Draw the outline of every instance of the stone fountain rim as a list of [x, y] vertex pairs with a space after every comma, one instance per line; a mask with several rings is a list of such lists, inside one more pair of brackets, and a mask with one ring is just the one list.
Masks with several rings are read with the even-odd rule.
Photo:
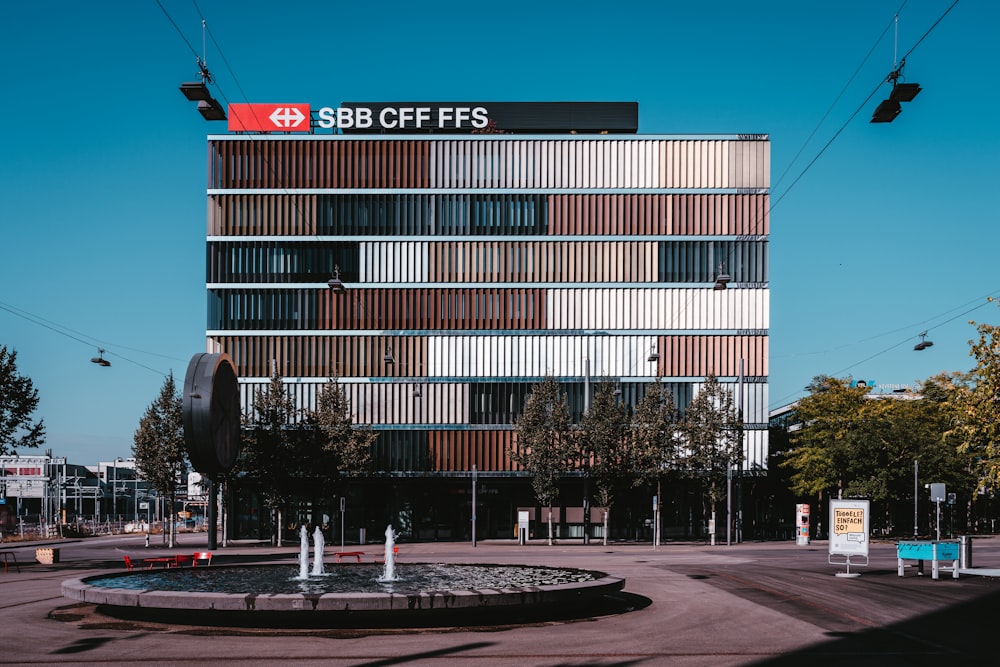
[[[357, 592], [312, 594], [306, 593], [277, 593], [273, 594], [168, 591], [154, 589], [128, 589], [93, 586], [89, 581], [123, 575], [120, 573], [95, 575], [63, 581], [62, 596], [82, 602], [119, 608], [229, 612], [401, 612], [488, 609], [499, 607], [530, 607], [569, 603], [618, 592], [624, 588], [625, 580], [602, 572], [577, 568], [557, 568], [590, 572], [596, 577], [590, 581], [520, 587], [422, 591], [418, 592]], [[275, 567], [274, 564], [244, 564], [227, 566], [211, 566], [219, 569]], [[454, 563], [479, 567], [507, 564]], [[148, 576], [146, 571], [128, 572], [129, 576]], [[407, 565], [426, 565], [430, 563], [407, 563]], [[518, 565], [524, 567], [546, 567], [542, 566]]]

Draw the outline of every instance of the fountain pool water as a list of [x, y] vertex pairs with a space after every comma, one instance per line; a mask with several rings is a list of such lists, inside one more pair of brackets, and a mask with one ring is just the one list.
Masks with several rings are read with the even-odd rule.
[[[269, 623], [301, 625], [318, 624], [331, 627], [357, 622], [359, 618], [390, 618], [392, 622], [414, 623], [413, 616], [443, 617], [448, 611], [461, 625], [491, 610], [508, 616], [525, 610], [579, 607], [582, 602], [597, 600], [622, 590], [625, 580], [594, 571], [568, 568], [491, 564], [406, 563], [397, 568], [394, 550], [395, 534], [390, 525], [386, 530], [385, 561], [380, 570], [379, 563], [345, 564], [323, 570], [323, 533], [315, 532], [313, 574], [308, 574], [308, 537], [304, 527], [300, 532], [299, 565], [244, 565], [135, 571], [64, 581], [62, 590], [65, 597], [102, 606], [117, 615], [133, 618], [159, 614], [173, 615], [176, 623]], [[290, 612], [316, 612], [313, 620]]]

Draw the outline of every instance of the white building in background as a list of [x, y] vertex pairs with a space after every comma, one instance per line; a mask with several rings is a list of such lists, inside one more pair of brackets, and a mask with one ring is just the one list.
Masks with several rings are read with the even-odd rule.
[[0, 456], [0, 531], [7, 532], [13, 531], [20, 521], [54, 524], [66, 522], [68, 517], [84, 514], [93, 514], [101, 492], [99, 480], [83, 466], [68, 464], [64, 457], [55, 457], [49, 452], [42, 455], [14, 455]]

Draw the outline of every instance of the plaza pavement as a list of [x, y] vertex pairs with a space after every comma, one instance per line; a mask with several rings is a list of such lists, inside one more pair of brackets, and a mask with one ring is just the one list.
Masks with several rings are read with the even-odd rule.
[[[60, 549], [60, 562], [48, 566], [34, 562], [36, 543], [0, 543], [0, 551], [13, 551], [21, 568], [0, 573], [0, 665], [74, 664], [131, 665], [490, 665], [820, 665], [859, 666], [995, 664], [1000, 637], [1000, 579], [975, 574], [954, 579], [944, 571], [938, 581], [907, 567], [906, 577], [898, 578], [894, 542], [873, 543], [869, 567], [854, 568], [860, 578], [834, 577], [844, 566], [829, 565], [825, 541], [797, 547], [793, 542], [749, 542], [730, 546], [671, 541], [654, 549], [649, 543], [582, 544], [578, 539], [548, 545], [541, 539], [522, 546], [513, 541], [480, 541], [475, 548], [469, 543], [400, 543], [399, 571], [409, 562], [519, 563], [596, 569], [625, 579], [624, 593], [598, 617], [540, 619], [493, 627], [401, 629], [388, 627], [348, 630], [193, 627], [114, 619], [60, 595], [63, 580], [122, 569], [123, 554], [139, 558], [205, 549], [205, 534], [184, 534], [178, 547], [167, 550], [155, 535], [148, 549], [143, 536], [102, 537], [43, 544]], [[213, 566], [252, 561], [297, 562], [298, 548], [240, 543], [216, 550]], [[1000, 538], [974, 539], [973, 566], [1000, 568]], [[358, 547], [373, 556], [380, 553], [381, 544]]]

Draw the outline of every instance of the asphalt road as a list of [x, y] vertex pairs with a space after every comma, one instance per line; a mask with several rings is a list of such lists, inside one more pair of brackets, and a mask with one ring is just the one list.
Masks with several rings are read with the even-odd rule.
[[[22, 569], [0, 574], [0, 664], [325, 665], [780, 665], [955, 665], [996, 663], [996, 622], [1000, 601], [1000, 580], [990, 576], [963, 576], [955, 581], [944, 571], [938, 581], [911, 568], [899, 578], [893, 542], [873, 544], [869, 566], [856, 568], [858, 578], [835, 577], [844, 567], [829, 564], [825, 542], [800, 547], [791, 542], [708, 546], [690, 543], [634, 544], [564, 541], [548, 547], [542, 540], [525, 545], [504, 541], [469, 543], [401, 543], [398, 567], [403, 574], [407, 562], [523, 563], [596, 569], [626, 579], [624, 593], [596, 611], [573, 610], [559, 618], [525, 619], [484, 627], [310, 629], [197, 627], [115, 618], [61, 596], [63, 580], [121, 569], [125, 553], [139, 558], [205, 549], [205, 534], [181, 535], [181, 545], [170, 551], [155, 536], [147, 549], [143, 537], [100, 537], [45, 545], [60, 548], [60, 563], [49, 565], [34, 563], [36, 544], [1, 544], [0, 550], [13, 550]], [[298, 548], [243, 544], [216, 550], [213, 566], [258, 561], [297, 562]], [[1000, 568], [1000, 538], [975, 538], [972, 563], [977, 567]], [[367, 554], [379, 554], [381, 545], [365, 545]]]

